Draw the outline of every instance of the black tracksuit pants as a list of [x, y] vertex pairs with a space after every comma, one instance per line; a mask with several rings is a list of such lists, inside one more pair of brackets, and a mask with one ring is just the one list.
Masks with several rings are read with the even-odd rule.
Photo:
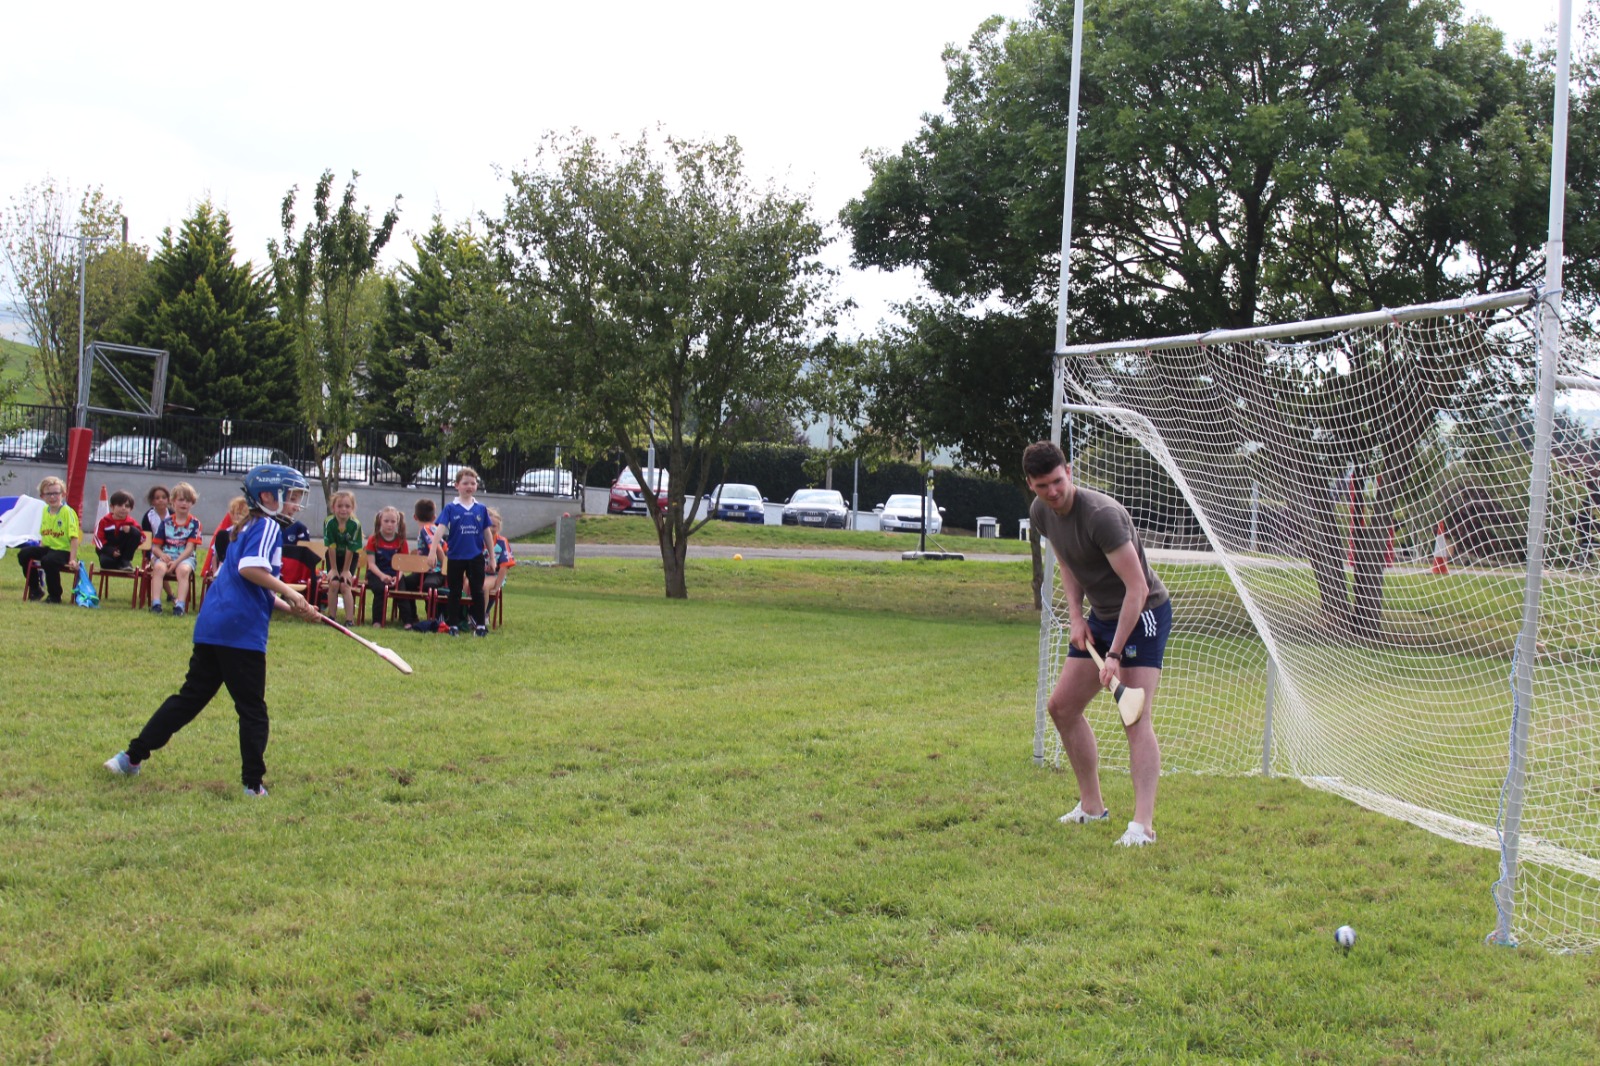
[[152, 752], [166, 745], [173, 735], [195, 719], [224, 685], [233, 699], [239, 720], [239, 740], [242, 770], [241, 783], [252, 789], [262, 785], [265, 772], [264, 754], [270, 731], [265, 698], [266, 652], [196, 642], [185, 681], [177, 693], [168, 697], [127, 747], [128, 759], [141, 764]]

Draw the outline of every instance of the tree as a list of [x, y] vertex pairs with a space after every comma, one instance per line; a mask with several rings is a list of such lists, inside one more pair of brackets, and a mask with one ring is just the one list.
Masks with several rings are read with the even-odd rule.
[[36, 348], [36, 364], [49, 404], [72, 408], [77, 403], [79, 362], [78, 337], [80, 240], [87, 243], [84, 330], [88, 338], [103, 336], [129, 307], [142, 280], [145, 254], [141, 248], [121, 244], [122, 208], [97, 186], [83, 192], [74, 218], [68, 211], [71, 189], [47, 177], [38, 185], [27, 185], [0, 216], [0, 229], [11, 288], [20, 305], [31, 340]]
[[[437, 215], [428, 232], [412, 241], [416, 264], [403, 263], [383, 281], [381, 310], [365, 375], [367, 403], [362, 423], [370, 429], [413, 435], [433, 434], [443, 440], [439, 425], [426, 425], [412, 408], [396, 401], [412, 374], [426, 370], [436, 357], [447, 358], [452, 349], [451, 329], [477, 300], [493, 298], [499, 275], [486, 240], [467, 224], [448, 231]], [[402, 445], [392, 458], [408, 472], [423, 459], [417, 447]]]
[[[1540, 280], [1548, 174], [1549, 70], [1528, 54], [1507, 54], [1500, 33], [1481, 21], [1462, 25], [1456, 0], [1188, 0], [1102, 0], [1086, 12], [1069, 336], [1082, 338], [1148, 336], [1393, 306], [1524, 286]], [[946, 51], [947, 103], [898, 154], [875, 157], [870, 187], [844, 211], [858, 265], [919, 266], [953, 313], [1009, 314], [1038, 323], [1037, 350], [1047, 349], [1057, 281], [1072, 3], [1045, 0], [1030, 21], [983, 23], [967, 49]], [[1313, 537], [1311, 551], [1328, 610], [1359, 629], [1373, 626], [1383, 573], [1358, 573], [1352, 592], [1317, 564], [1336, 548]], [[1364, 462], [1395, 465], [1384, 483], [1398, 486], [1419, 442], [1396, 426]], [[1324, 382], [1357, 396], [1403, 373], [1376, 350], [1350, 383]], [[1352, 457], [1303, 441], [1294, 447], [1306, 477], [1330, 476]], [[1578, 276], [1566, 294], [1580, 313], [1595, 306], [1594, 279]], [[1311, 432], [1317, 428], [1282, 411], [1261, 411], [1261, 421]], [[1446, 409], [1460, 390], [1446, 387], [1414, 398]], [[1395, 500], [1380, 495], [1370, 528], [1381, 529]], [[926, 381], [949, 356], [922, 348]], [[1459, 359], [1453, 367], [1463, 388], [1479, 368]], [[1333, 539], [1334, 522], [1306, 516], [1316, 530]], [[1573, 137], [1592, 145], [1596, 130], [1575, 125]], [[1048, 409], [1048, 388], [1039, 388], [1037, 409]]]
[[170, 403], [209, 417], [271, 421], [290, 419], [298, 404], [294, 365], [284, 329], [272, 315], [271, 290], [265, 278], [256, 276], [250, 263], [236, 264], [229, 216], [207, 201], [200, 203], [175, 236], [170, 228], [164, 230], [151, 265], [148, 286], [141, 292], [124, 326], [131, 344], [167, 350], [170, 357], [166, 396]]
[[706, 492], [712, 464], [765, 422], [810, 412], [826, 372], [812, 364], [807, 332], [830, 319], [824, 301], [831, 273], [813, 258], [823, 245], [822, 226], [811, 217], [808, 201], [749, 183], [737, 141], [697, 142], [667, 138], [658, 150], [646, 136], [609, 154], [591, 137], [546, 137], [535, 169], [512, 172], [505, 217], [490, 226], [495, 248], [507, 271], [506, 293], [477, 303], [415, 391], [419, 408], [448, 414], [462, 432], [532, 443], [561, 439], [592, 450], [614, 449], [644, 485], [647, 443], [660, 442], [671, 484], [665, 510], [646, 492], [662, 555], [667, 597], [687, 597], [684, 564], [689, 536], [707, 520], [690, 514], [684, 503]]
[[346, 436], [356, 428], [359, 411], [361, 362], [370, 350], [370, 337], [362, 337], [363, 320], [357, 315], [365, 284], [376, 269], [378, 253], [386, 246], [398, 221], [398, 200], [374, 228], [369, 209], [355, 207], [357, 173], [353, 173], [337, 206], [329, 205], [334, 173], [325, 170], [314, 190], [312, 219], [297, 239], [295, 209], [298, 187], [291, 187], [282, 204], [283, 244], [270, 240], [268, 247], [280, 320], [290, 329], [303, 417], [312, 430], [314, 457], [330, 511]]

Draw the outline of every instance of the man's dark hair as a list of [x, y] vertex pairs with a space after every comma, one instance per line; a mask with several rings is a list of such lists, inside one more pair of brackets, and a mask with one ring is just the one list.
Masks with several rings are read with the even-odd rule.
[[417, 499], [414, 510], [414, 518], [420, 522], [432, 522], [436, 515], [436, 506], [432, 500], [427, 498]]
[[120, 505], [129, 507], [130, 509], [135, 506], [135, 498], [129, 493], [120, 489], [111, 493], [108, 500], [108, 506], [116, 506]]
[[1058, 467], [1068, 466], [1066, 456], [1058, 445], [1049, 441], [1041, 441], [1029, 445], [1023, 453], [1022, 464], [1025, 477], [1032, 478], [1048, 475]]

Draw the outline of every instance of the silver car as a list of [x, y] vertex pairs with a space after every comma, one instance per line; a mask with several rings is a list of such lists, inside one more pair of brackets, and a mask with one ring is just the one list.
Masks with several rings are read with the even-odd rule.
[[755, 486], [746, 484], [722, 484], [706, 495], [707, 509], [711, 516], [720, 520], [761, 524], [765, 522], [765, 499]]
[[550, 468], [540, 468], [525, 471], [520, 477], [514, 489], [514, 495], [550, 497], [571, 497], [576, 495], [576, 484], [571, 470]]
[[257, 466], [268, 464], [293, 466], [292, 459], [280, 449], [257, 446], [231, 446], [220, 450], [206, 460], [197, 468], [197, 472], [217, 474], [245, 473]]
[[159, 470], [185, 471], [189, 468], [187, 458], [174, 442], [166, 438], [124, 435], [111, 437], [90, 452], [88, 462], [93, 463], [140, 467]]

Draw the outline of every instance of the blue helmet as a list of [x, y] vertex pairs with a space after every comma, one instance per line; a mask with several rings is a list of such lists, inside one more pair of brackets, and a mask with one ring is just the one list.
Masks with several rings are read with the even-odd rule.
[[[254, 467], [246, 473], [241, 488], [250, 508], [276, 517], [280, 512], [287, 493], [298, 489], [303, 493], [309, 492], [309, 482], [300, 472], [288, 466], [277, 464], [265, 464]], [[271, 493], [275, 503], [269, 508], [261, 499], [263, 493]]]

